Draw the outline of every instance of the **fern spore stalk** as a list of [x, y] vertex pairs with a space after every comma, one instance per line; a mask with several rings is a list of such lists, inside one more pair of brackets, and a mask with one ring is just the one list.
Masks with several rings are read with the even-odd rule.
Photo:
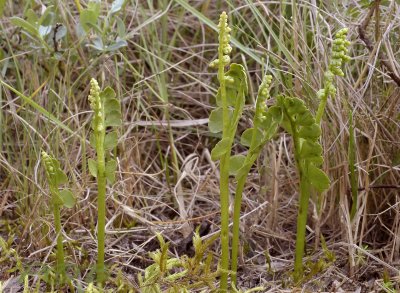
[[324, 88], [320, 89], [317, 94], [320, 99], [320, 103], [316, 115], [316, 123], [319, 125], [321, 122], [325, 109], [327, 102], [328, 97], [330, 94], [333, 98], [336, 94], [336, 89], [333, 83], [334, 76], [339, 76], [343, 77], [344, 73], [341, 68], [342, 64], [350, 60], [350, 58], [347, 54], [350, 42], [346, 39], [348, 31], [348, 28], [343, 28], [336, 33], [335, 38], [333, 42], [332, 53], [332, 57], [330, 61], [328, 70], [324, 73]]
[[[316, 124], [321, 125], [327, 102], [329, 95], [332, 98], [334, 98], [336, 94], [336, 88], [334, 84], [334, 77], [339, 76], [343, 77], [344, 73], [341, 68], [344, 63], [350, 60], [350, 58], [347, 54], [350, 42], [346, 39], [348, 30], [347, 28], [343, 28], [336, 33], [333, 42], [331, 59], [330, 59], [328, 68], [324, 74], [323, 88], [318, 91], [317, 95], [320, 100], [319, 106], [316, 115]], [[321, 205], [324, 199], [324, 194], [320, 193], [317, 193], [316, 215], [317, 219], [315, 230], [316, 230], [316, 234], [315, 241], [317, 247], [320, 240], [320, 221], [322, 210]]]

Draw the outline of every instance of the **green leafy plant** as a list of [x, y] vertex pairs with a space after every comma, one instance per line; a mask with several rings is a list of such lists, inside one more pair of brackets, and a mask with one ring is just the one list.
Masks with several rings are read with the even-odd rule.
[[[86, 39], [85, 44], [99, 52], [109, 53], [117, 51], [122, 48], [127, 46], [127, 34], [125, 24], [117, 15], [122, 9], [126, 0], [115, 0], [112, 3], [106, 15], [101, 15], [101, 1], [88, 1], [86, 8], [81, 8], [79, 1], [76, 1], [79, 13], [79, 23], [76, 27], [76, 33], [81, 37], [86, 37], [91, 30], [95, 36]], [[61, 23], [65, 20], [60, 17], [57, 5], [43, 5], [44, 8], [42, 14], [38, 16], [32, 8], [27, 9], [23, 18], [14, 16], [11, 19], [12, 24], [22, 29], [25, 36], [31, 40], [35, 47], [43, 48], [47, 53], [58, 53], [58, 44], [53, 43], [62, 40], [67, 34], [67, 26]], [[61, 54], [58, 56], [51, 56], [59, 60], [63, 58]], [[112, 27], [116, 27], [115, 31]]]
[[60, 167], [60, 164], [57, 159], [49, 155], [44, 151], [42, 151], [42, 161], [45, 169], [50, 191], [51, 195], [51, 203], [53, 207], [53, 211], [55, 227], [57, 248], [56, 256], [57, 260], [56, 270], [56, 274], [61, 277], [62, 282], [66, 280], [63, 243], [62, 228], [60, 210], [63, 205], [68, 208], [72, 208], [75, 204], [76, 200], [74, 196], [70, 190], [66, 189], [59, 190], [59, 186], [68, 182], [68, 179], [66, 175]]
[[[265, 76], [259, 89], [253, 122], [253, 127], [243, 132], [240, 143], [250, 148], [246, 156], [240, 155], [231, 156], [232, 143], [243, 108], [244, 102], [244, 95], [247, 91], [246, 73], [242, 66], [233, 63], [225, 74], [225, 67], [231, 62], [228, 54], [232, 51], [228, 43], [230, 39], [226, 16], [223, 11], [218, 27], [219, 31], [219, 41], [218, 58], [210, 63], [211, 67], [218, 67], [218, 78], [220, 85], [216, 98], [218, 107], [210, 113], [209, 128], [212, 133], [222, 132], [222, 138], [211, 152], [212, 159], [216, 160], [220, 159], [220, 191], [221, 213], [221, 280], [220, 291], [226, 291], [228, 274], [232, 273], [232, 284], [236, 284], [237, 259], [239, 243], [239, 224], [242, 195], [247, 176], [265, 143], [273, 136], [280, 124], [293, 136], [295, 159], [300, 178], [300, 203], [298, 217], [295, 262], [295, 280], [301, 277], [303, 269], [302, 261], [305, 245], [305, 233], [308, 205], [312, 187], [321, 193], [328, 188], [330, 183], [329, 179], [320, 167], [323, 163], [322, 148], [319, 143], [321, 132], [319, 125], [326, 107], [328, 96], [337, 94], [333, 82], [334, 76], [344, 76], [341, 66], [344, 62], [348, 61], [347, 50], [349, 43], [346, 39], [347, 29], [340, 30], [336, 35], [333, 43], [332, 56], [328, 69], [324, 76], [324, 87], [318, 92], [318, 96], [321, 100], [315, 118], [300, 98], [279, 96], [275, 105], [267, 109], [265, 101], [269, 98], [269, 91], [272, 76]], [[229, 244], [228, 227], [229, 217], [228, 213], [229, 199], [228, 179], [230, 175], [235, 175], [237, 182], [235, 196], [233, 222], [232, 257], [231, 271], [229, 271]]]
[[101, 291], [96, 288], [93, 283], [89, 283], [88, 287], [86, 288], [85, 293], [100, 293]]
[[311, 186], [321, 192], [327, 189], [330, 184], [329, 177], [319, 168], [323, 162], [322, 148], [319, 142], [321, 131], [309, 109], [305, 105], [303, 101], [295, 97], [290, 97], [280, 96], [277, 101], [283, 112], [283, 119], [282, 124], [286, 131], [292, 135], [294, 148], [294, 156], [300, 179], [300, 191], [299, 208], [297, 222], [296, 247], [294, 270], [294, 277], [296, 282], [302, 277], [303, 269], [302, 259], [304, 254], [306, 225]]
[[146, 293], [171, 292], [192, 292], [192, 290], [200, 289], [205, 287], [212, 291], [216, 290], [214, 283], [219, 274], [219, 270], [213, 272], [212, 267], [213, 256], [209, 250], [210, 245], [218, 238], [218, 234], [203, 242], [197, 230], [193, 237], [193, 242], [195, 253], [193, 257], [189, 257], [185, 255], [179, 258], [169, 258], [168, 251], [169, 244], [165, 242], [161, 234], [156, 234], [161, 248], [155, 252], [150, 254], [155, 263], [147, 267], [143, 274], [138, 274], [138, 281], [142, 292]]
[[[12, 24], [22, 29], [25, 36], [31, 40], [35, 45], [37, 47], [42, 48], [49, 52], [53, 52], [51, 43], [53, 42], [53, 36], [52, 31], [54, 34], [53, 28], [56, 22], [56, 17], [55, 8], [53, 5], [49, 5], [43, 12], [39, 17], [32, 9], [28, 9], [25, 14], [25, 19], [16, 16], [11, 18]], [[66, 35], [66, 28], [63, 26], [59, 27], [57, 32], [54, 36], [54, 40], [58, 41]]]
[[121, 110], [120, 103], [116, 98], [114, 90], [109, 87], [100, 92], [100, 87], [95, 79], [91, 79], [90, 84], [90, 90], [89, 99], [91, 108], [94, 112], [91, 127], [93, 131], [90, 138], [91, 145], [95, 148], [97, 155], [97, 161], [90, 159], [88, 161], [89, 170], [92, 176], [96, 177], [98, 189], [98, 219], [97, 226], [98, 248], [97, 271], [97, 280], [100, 285], [105, 282], [105, 268], [104, 264], [105, 250], [105, 230], [106, 208], [106, 186], [107, 180], [111, 185], [115, 180], [115, 174], [117, 163], [115, 159], [106, 159], [106, 152], [115, 148], [118, 142], [118, 137], [117, 132], [108, 130], [113, 127], [120, 126], [122, 121], [121, 118]]
[[[87, 45], [92, 48], [100, 52], [113, 52], [127, 46], [125, 23], [115, 15], [124, 7], [125, 0], [114, 0], [107, 14], [103, 16], [100, 14], [101, 10], [101, 1], [89, 1], [86, 8], [80, 10], [80, 20], [78, 28], [78, 33], [82, 36], [86, 36], [91, 30], [94, 35]], [[113, 30], [114, 24], [117, 29]]]
[[396, 289], [396, 282], [398, 287], [398, 282], [392, 281], [390, 278], [390, 276], [386, 269], [384, 269], [382, 275], [382, 280], [381, 284], [382, 288], [385, 292], [392, 293], [398, 292]]
[[318, 91], [317, 95], [320, 100], [319, 106], [315, 118], [311, 114], [302, 101], [296, 98], [280, 98], [279, 103], [283, 106], [286, 119], [283, 124], [286, 130], [293, 135], [296, 163], [300, 178], [300, 203], [297, 224], [296, 247], [294, 271], [294, 277], [295, 281], [299, 281], [302, 277], [303, 273], [303, 268], [302, 259], [304, 254], [305, 244], [305, 235], [308, 206], [310, 197], [311, 185], [320, 193], [329, 188], [329, 177], [318, 167], [323, 164], [322, 152], [322, 148], [319, 142], [321, 133], [320, 126], [327, 102], [329, 96], [335, 97], [336, 93], [336, 88], [333, 83], [334, 76], [345, 76], [341, 68], [344, 62], [349, 61], [351, 57], [347, 56], [348, 47], [350, 43], [346, 38], [348, 30], [347, 28], [343, 28], [336, 33], [333, 43], [332, 54], [328, 69], [324, 75], [324, 87]]
[[230, 59], [229, 55], [232, 49], [229, 43], [231, 30], [228, 26], [227, 21], [227, 15], [224, 11], [220, 17], [219, 26], [219, 38], [218, 59], [211, 62], [210, 66], [218, 69], [218, 78], [220, 85], [216, 98], [218, 107], [210, 114], [209, 128], [211, 132], [217, 133], [222, 131], [222, 139], [216, 144], [211, 153], [212, 160], [220, 160], [220, 197], [221, 219], [221, 270], [220, 290], [226, 293], [228, 285], [229, 265], [230, 254], [229, 249], [229, 178], [230, 168], [231, 150], [238, 123], [242, 113], [247, 91], [247, 77], [244, 67], [238, 64], [231, 64], [229, 69], [226, 73], [224, 68], [230, 64]]
[[[3, 268], [3, 272], [4, 271], [8, 273], [14, 273], [18, 271], [23, 274], [24, 270], [22, 260], [22, 259], [14, 248], [12, 248], [12, 244], [14, 237], [14, 235], [9, 235], [12, 236], [8, 238], [7, 241], [0, 236], [0, 264]], [[5, 269], [6, 267], [10, 268], [6, 270]], [[0, 292], [2, 292], [1, 289]]]

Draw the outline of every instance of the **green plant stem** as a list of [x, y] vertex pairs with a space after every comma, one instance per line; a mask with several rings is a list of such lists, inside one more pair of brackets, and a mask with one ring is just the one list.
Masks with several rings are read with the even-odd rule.
[[76, 7], [79, 13], [81, 13], [82, 9], [81, 5], [79, 1], [80, 0], [74, 0]]
[[99, 284], [103, 284], [105, 280], [105, 267], [104, 263], [105, 257], [105, 229], [106, 207], [105, 201], [106, 199], [106, 187], [105, 164], [105, 156], [104, 143], [105, 131], [103, 130], [97, 134], [96, 141], [97, 161], [98, 175], [97, 173], [98, 196], [97, 200], [98, 206], [97, 236], [98, 238], [98, 248], [97, 271], [97, 281]]
[[350, 119], [349, 120], [349, 146], [348, 153], [350, 173], [350, 180], [352, 199], [352, 204], [351, 209], [350, 218], [352, 221], [357, 211], [358, 203], [358, 183], [356, 175], [356, 171], [355, 160], [356, 159], [355, 154], [356, 150], [355, 149], [355, 140], [353, 120], [353, 115], [351, 111], [349, 110]]
[[60, 205], [57, 203], [59, 199], [58, 198], [58, 191], [55, 187], [51, 187], [53, 206], [53, 210], [55, 226], [56, 236], [57, 249], [56, 254], [57, 263], [56, 266], [56, 273], [60, 276], [62, 281], [65, 280], [65, 267], [64, 256], [63, 243], [61, 219], [60, 210]]
[[239, 178], [236, 186], [234, 202], [233, 228], [232, 229], [233, 236], [232, 237], [232, 261], [231, 259], [232, 282], [235, 286], [237, 281], [237, 273], [236, 275], [238, 264], [239, 237], [240, 216], [242, 197], [243, 191], [246, 181], [247, 176], [249, 169], [244, 175]]
[[303, 264], [302, 262], [304, 254], [305, 246], [305, 240], [306, 226], [310, 193], [310, 186], [308, 181], [305, 175], [307, 166], [305, 164], [302, 160], [300, 155], [301, 143], [296, 125], [291, 119], [287, 112], [285, 111], [290, 120], [291, 126], [293, 133], [293, 139], [295, 151], [294, 150], [295, 159], [298, 171], [299, 171], [300, 189], [299, 207], [297, 221], [296, 242], [295, 253], [294, 274], [294, 278], [295, 282], [299, 281], [302, 277], [303, 273]]
[[220, 292], [227, 292], [228, 286], [229, 260], [229, 164], [230, 154], [229, 152], [222, 157], [220, 162], [221, 166], [220, 179], [220, 197], [221, 219], [221, 251], [221, 267]]
[[[254, 131], [252, 137], [250, 149], [245, 159], [244, 166], [249, 166], [243, 172], [243, 174], [238, 180], [236, 187], [234, 201], [233, 227], [232, 230], [232, 258], [231, 262], [232, 280], [232, 284], [236, 286], [237, 279], [238, 257], [239, 244], [240, 224], [240, 216], [243, 190], [246, 182], [247, 176], [250, 171], [251, 167], [258, 155], [254, 155], [259, 151], [255, 149], [256, 141], [256, 131], [258, 127], [258, 123], [254, 123]], [[256, 113], [257, 113], [257, 108]]]
[[303, 166], [299, 166], [300, 174], [300, 200], [298, 216], [297, 221], [296, 244], [295, 256], [294, 271], [294, 278], [296, 282], [302, 277], [303, 271], [303, 265], [302, 260], [304, 255], [305, 245], [305, 240], [306, 226], [310, 193], [310, 188], [309, 183], [306, 179], [304, 175], [304, 171]]
[[[328, 95], [324, 95], [326, 96], [323, 96], [318, 107], [315, 120], [316, 120], [316, 124], [320, 126], [321, 127], [322, 118], [325, 111], [325, 108], [327, 103]], [[321, 192], [317, 192], [316, 197], [317, 195], [317, 214], [318, 220], [316, 229], [315, 229], [318, 234], [316, 234], [316, 247], [318, 243], [319, 245], [320, 233], [320, 229], [319, 225], [321, 210], [321, 205], [318, 203], [322, 202], [323, 198], [323, 194]]]

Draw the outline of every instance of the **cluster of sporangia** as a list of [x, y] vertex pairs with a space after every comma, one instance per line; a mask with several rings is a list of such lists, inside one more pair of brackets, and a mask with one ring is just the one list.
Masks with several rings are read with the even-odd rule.
[[336, 89], [333, 84], [333, 80], [334, 76], [344, 76], [344, 73], [341, 68], [343, 63], [348, 62], [351, 58], [347, 55], [348, 51], [348, 47], [350, 43], [347, 39], [348, 28], [343, 28], [336, 33], [335, 38], [333, 42], [332, 53], [332, 58], [329, 65], [329, 69], [325, 72], [324, 81], [324, 88], [318, 91], [318, 97], [322, 99], [326, 98], [329, 94], [334, 95], [336, 94]]
[[101, 100], [100, 97], [100, 88], [96, 79], [92, 78], [90, 82], [90, 93], [88, 97], [89, 103], [90, 101], [90, 106], [94, 112], [94, 116], [92, 122], [92, 129], [93, 129], [95, 133], [99, 133], [104, 130], [104, 113]]
[[53, 177], [54, 178], [56, 170], [56, 166], [54, 166], [54, 163], [52, 158], [44, 151], [42, 151], [42, 158], [45, 168], [47, 177], [48, 177], [51, 181]]
[[270, 75], [265, 75], [261, 84], [260, 85], [257, 99], [256, 108], [256, 115], [255, 119], [257, 119], [258, 120], [254, 122], [257, 123], [258, 122], [262, 123], [266, 118], [267, 108], [266, 99], [267, 101], [270, 97], [270, 88], [272, 81], [272, 76]]
[[[230, 34], [231, 30], [232, 29], [228, 26], [227, 19], [228, 18], [226, 12], [222, 12], [224, 13], [221, 13], [219, 22], [218, 27], [220, 33], [219, 36], [219, 41], [220, 45], [219, 50], [222, 50], [223, 54], [222, 61], [223, 65], [225, 66], [229, 65], [230, 61], [230, 56], [228, 55], [232, 52], [232, 48], [229, 43], [231, 38]], [[217, 68], [219, 64], [220, 60], [216, 59], [211, 62], [209, 66], [213, 68]]]

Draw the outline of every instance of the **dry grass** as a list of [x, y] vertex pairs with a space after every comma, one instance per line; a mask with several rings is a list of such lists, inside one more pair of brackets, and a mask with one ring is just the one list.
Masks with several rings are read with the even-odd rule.
[[[124, 124], [120, 131], [117, 183], [108, 189], [106, 259], [112, 272], [109, 287], [119, 284], [118, 274], [131, 288], [137, 288], [136, 275], [151, 263], [147, 253], [159, 248], [154, 234], [160, 231], [171, 244], [171, 253], [178, 255], [191, 253], [190, 233], [198, 224], [204, 227], [204, 239], [219, 231], [219, 193], [217, 168], [210, 158], [210, 151], [217, 140], [208, 132], [206, 119], [213, 107], [216, 88], [215, 73], [208, 70], [208, 63], [216, 54], [216, 32], [207, 25], [206, 17], [215, 23], [222, 8], [229, 11], [235, 38], [243, 47], [234, 49], [234, 62], [246, 64], [249, 71], [250, 94], [248, 102], [251, 106], [264, 69], [274, 75], [274, 94], [286, 92], [304, 99], [315, 112], [317, 105], [316, 97], [329, 57], [329, 43], [335, 31], [344, 26], [349, 27], [350, 51], [351, 60], [344, 69], [346, 77], [337, 80], [338, 98], [329, 101], [323, 124], [324, 167], [332, 181], [331, 188], [320, 198], [313, 197], [308, 225], [307, 243], [309, 264], [325, 259], [325, 268], [311, 270], [309, 278], [302, 286], [305, 290], [381, 292], [384, 280], [399, 281], [400, 249], [400, 87], [390, 75], [400, 75], [400, 46], [399, 40], [400, 6], [394, 1], [380, 1], [378, 19], [374, 13], [365, 31], [374, 46], [371, 52], [359, 37], [357, 28], [368, 15], [370, 8], [362, 8], [359, 1], [323, 1], [316, 6], [316, 1], [190, 1], [191, 5], [204, 16], [199, 18], [176, 1], [127, 1], [126, 7], [118, 15], [126, 25], [128, 46], [113, 53], [100, 53], [86, 46], [88, 38], [79, 37], [75, 31], [78, 14], [74, 1], [58, 2], [57, 20], [67, 27], [67, 37], [59, 44], [60, 62], [52, 60], [53, 53], [35, 49], [29, 39], [9, 21], [11, 16], [23, 17], [28, 7], [40, 14], [40, 1], [29, 3], [7, 2], [1, 22], [1, 79], [39, 104], [74, 131], [75, 136], [58, 127], [3, 86], [1, 93], [0, 137], [2, 148], [0, 155], [0, 234], [17, 253], [7, 256], [4, 248], [0, 250], [0, 280], [5, 282], [5, 288], [21, 288], [22, 284], [16, 281], [22, 272], [14, 269], [19, 258], [34, 280], [50, 266], [54, 265], [54, 230], [44, 175], [37, 159], [42, 148], [51, 150], [62, 162], [78, 201], [74, 210], [63, 210], [66, 254], [75, 283], [85, 287], [96, 256], [96, 189], [83, 163], [95, 153], [88, 144], [81, 143], [89, 128], [90, 114], [87, 100], [89, 79], [94, 76], [102, 85], [114, 87], [122, 103]], [[291, 292], [294, 285], [286, 282], [293, 265], [297, 208], [298, 184], [290, 137], [281, 130], [274, 140], [268, 144], [249, 177], [243, 200], [242, 217], [242, 250], [239, 266], [239, 286], [245, 289], [263, 284], [269, 292]], [[356, 162], [359, 190], [359, 209], [353, 222], [349, 217], [351, 203], [348, 158], [349, 124], [348, 108], [353, 111], [356, 135]], [[328, 262], [319, 235], [325, 239], [327, 249], [336, 256], [333, 262]], [[241, 122], [242, 129], [248, 126], [251, 109], [249, 105]], [[235, 153], [244, 151], [238, 144]], [[214, 253], [219, 256], [217, 244]], [[322, 210], [318, 214], [318, 201]]]

